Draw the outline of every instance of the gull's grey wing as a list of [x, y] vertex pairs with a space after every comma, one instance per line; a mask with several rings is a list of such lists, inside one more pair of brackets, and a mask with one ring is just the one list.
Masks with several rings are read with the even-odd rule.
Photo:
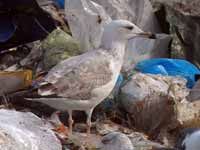
[[112, 77], [112, 71], [110, 67], [110, 59], [112, 58], [109, 58], [108, 54], [100, 51], [94, 51], [96, 52], [87, 53], [79, 56], [73, 57], [69, 59], [62, 62], [53, 68], [48, 74], [46, 78], [46, 81], [51, 84], [49, 84], [43, 88], [40, 89], [40, 94], [42, 95], [51, 94], [55, 94], [59, 96], [64, 97], [71, 99], [78, 100], [86, 100], [90, 99], [92, 90], [96, 88], [104, 85], [111, 81]]

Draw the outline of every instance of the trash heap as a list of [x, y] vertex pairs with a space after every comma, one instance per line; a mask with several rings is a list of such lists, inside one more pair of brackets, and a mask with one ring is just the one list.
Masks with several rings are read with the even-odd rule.
[[[187, 142], [183, 143], [185, 137], [191, 137], [195, 132], [200, 142], [200, 79], [200, 73], [199, 68], [194, 65], [198, 64], [198, 59], [194, 54], [199, 45], [193, 41], [188, 41], [193, 45], [198, 45], [190, 48], [187, 43], [181, 40], [180, 33], [176, 29], [176, 36], [171, 30], [170, 24], [176, 24], [181, 28], [179, 21], [188, 16], [188, 20], [184, 24], [187, 28], [191, 29], [193, 25], [188, 23], [192, 16], [187, 14], [178, 15], [185, 8], [187, 12], [198, 15], [196, 8], [186, 7], [186, 3], [180, 4], [180, 9], [177, 1], [176, 8], [172, 8], [172, 2], [166, 3], [156, 0], [64, 0], [27, 0], [26, 2], [22, 0], [14, 0], [11, 2], [0, 2], [0, 7], [2, 11], [0, 15], [1, 20], [0, 35], [0, 82], [2, 86], [0, 88], [1, 103], [0, 116], [0, 149], [6, 150], [98, 150], [182, 150], [180, 146], [185, 146], [186, 150], [199, 150], [188, 147]], [[138, 37], [129, 40], [126, 44], [126, 51], [123, 66], [114, 89], [106, 99], [95, 108], [92, 118], [92, 133], [89, 138], [85, 133], [85, 125], [86, 115], [76, 110], [73, 115], [75, 122], [73, 135], [69, 135], [66, 112], [60, 112], [46, 105], [37, 102], [27, 101], [26, 98], [39, 98], [37, 90], [41, 82], [50, 69], [63, 60], [82, 54], [99, 46], [103, 31], [105, 25], [116, 19], [123, 19], [131, 21], [138, 26], [141, 30], [154, 33], [156, 38], [150, 39]], [[174, 43], [177, 39], [177, 35], [187, 51], [194, 50], [192, 61], [187, 53], [186, 58], [180, 59], [180, 57], [174, 58]], [[189, 31], [184, 31], [184, 40], [190, 36]], [[175, 20], [169, 17], [172, 12], [176, 14]], [[166, 19], [166, 11], [170, 13]], [[155, 8], [161, 8], [160, 12]], [[189, 57], [189, 61], [185, 60]]]

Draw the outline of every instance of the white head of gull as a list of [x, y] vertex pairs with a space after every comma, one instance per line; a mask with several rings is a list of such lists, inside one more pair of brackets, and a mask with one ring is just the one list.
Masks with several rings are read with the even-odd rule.
[[31, 99], [29, 98], [28, 100], [36, 101], [44, 103], [56, 109], [63, 111], [68, 111], [69, 115], [68, 122], [69, 120], [69, 128], [70, 134], [72, 131], [72, 123], [73, 125], [72, 112], [74, 110], [82, 110], [86, 112], [87, 116], [87, 133], [90, 134], [91, 120], [91, 116], [94, 109], [97, 105], [107, 97], [114, 87], [116, 82], [122, 66], [125, 49], [125, 45], [127, 40], [134, 37], [139, 36], [145, 36], [149, 37], [149, 33], [145, 33], [132, 23], [128, 21], [124, 20], [115, 20], [105, 26], [102, 38], [101, 45], [97, 49], [90, 51], [78, 56], [72, 57], [68, 59], [62, 61], [50, 70], [40, 87], [38, 93], [43, 96], [55, 95], [58, 97], [52, 98], [46, 97]]

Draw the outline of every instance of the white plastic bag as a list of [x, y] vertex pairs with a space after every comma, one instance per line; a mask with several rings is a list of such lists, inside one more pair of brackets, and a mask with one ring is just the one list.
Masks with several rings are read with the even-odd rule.
[[146, 31], [148, 31], [156, 33], [160, 33], [161, 31], [158, 21], [153, 11], [152, 5], [151, 4], [149, 0], [92, 0], [95, 2], [103, 6], [108, 14], [109, 15], [110, 15], [112, 19], [123, 19], [128, 20], [134, 23], [143, 30]]
[[42, 120], [35, 115], [31, 113], [19, 112], [12, 110], [7, 110], [1, 109], [0, 112], [0, 149], [3, 150], [62, 150], [62, 147], [60, 142], [54, 134], [50, 129], [50, 127], [46, 126]]
[[86, 51], [91, 49], [98, 48], [98, 47], [100, 43], [103, 30], [103, 26], [107, 23], [111, 21], [111, 19], [106, 13], [103, 7], [95, 3], [90, 0], [66, 0], [65, 5], [65, 12], [72, 34], [72, 36], [80, 42], [80, 46], [83, 51]]
[[139, 37], [129, 40], [126, 46], [126, 51], [124, 59], [124, 63], [122, 69], [123, 72], [127, 72], [133, 69], [136, 63], [143, 60], [153, 58], [165, 58], [169, 57], [169, 51], [168, 47], [171, 40], [171, 38], [169, 35], [165, 34], [157, 34], [155, 39], [141, 38]]

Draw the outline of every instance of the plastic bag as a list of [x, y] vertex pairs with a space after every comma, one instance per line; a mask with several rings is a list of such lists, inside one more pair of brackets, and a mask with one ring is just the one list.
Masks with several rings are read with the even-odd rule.
[[158, 74], [170, 76], [179, 76], [186, 79], [187, 81], [187, 87], [192, 88], [195, 83], [195, 75], [196, 75], [200, 74], [200, 72], [198, 68], [192, 64], [185, 60], [176, 59], [172, 59], [163, 58], [159, 59], [155, 59], [145, 60], [138, 63], [135, 67], [136, 70], [138, 70], [143, 73], [156, 74]]
[[1, 137], [0, 148], [2, 150], [62, 150], [62, 147], [60, 142], [54, 134], [53, 131], [50, 130], [51, 126], [50, 125], [46, 125], [42, 120], [32, 113], [19, 112], [12, 110], [7, 110], [1, 109], [0, 112], [0, 139]]
[[123, 72], [128, 72], [133, 69], [135, 65], [139, 62], [143, 60], [154, 58], [165, 58], [169, 56], [168, 47], [171, 40], [171, 38], [169, 35], [165, 34], [156, 34], [156, 39], [151, 39], [138, 37], [133, 39], [129, 40], [126, 47], [126, 51], [124, 59], [124, 63], [122, 69]]
[[143, 30], [146, 31], [156, 33], [160, 33], [161, 31], [158, 21], [155, 15], [151, 4], [149, 0], [92, 0], [95, 2], [103, 6], [108, 14], [112, 19], [123, 19], [128, 20], [134, 23]]
[[103, 7], [89, 0], [66, 0], [65, 7], [65, 11], [66, 17], [72, 33], [72, 36], [80, 42], [80, 46], [82, 50], [86, 51], [94, 49], [99, 47], [103, 30], [103, 26], [107, 23], [111, 21], [110, 17], [107, 15]]

